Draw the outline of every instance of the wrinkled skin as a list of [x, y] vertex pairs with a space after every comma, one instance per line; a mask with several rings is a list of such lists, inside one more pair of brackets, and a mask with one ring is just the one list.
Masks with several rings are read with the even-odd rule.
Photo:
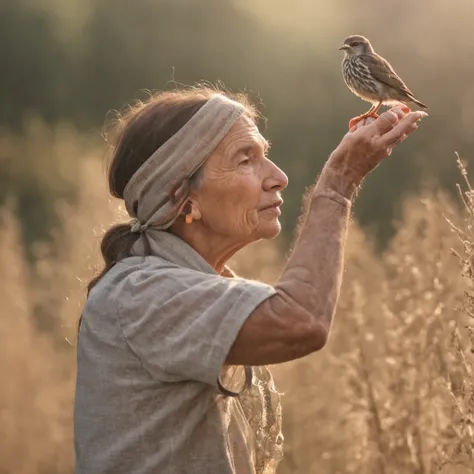
[[281, 227], [279, 220], [279, 205], [268, 210], [268, 206], [281, 203], [281, 191], [288, 185], [288, 177], [267, 157], [268, 143], [260, 133], [256, 125], [244, 115], [237, 121], [206, 162], [201, 183], [190, 195], [192, 223], [184, 226], [178, 222], [176, 232], [202, 254], [207, 256], [207, 260], [216, 268], [221, 269], [228, 258], [239, 249], [254, 241], [273, 238], [279, 234]]

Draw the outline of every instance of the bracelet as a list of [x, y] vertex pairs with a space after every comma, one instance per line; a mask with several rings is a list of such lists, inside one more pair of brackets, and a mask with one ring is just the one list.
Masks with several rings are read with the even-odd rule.
[[326, 198], [330, 200], [339, 204], [344, 207], [351, 207], [351, 200], [345, 197], [334, 190], [330, 188], [326, 188], [321, 190], [313, 192], [312, 199], [317, 198]]

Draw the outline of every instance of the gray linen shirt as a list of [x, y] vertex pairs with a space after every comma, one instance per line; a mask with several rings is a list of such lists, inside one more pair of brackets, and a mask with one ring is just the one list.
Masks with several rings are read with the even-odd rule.
[[[229, 350], [245, 320], [258, 305], [275, 292], [273, 287], [256, 281], [218, 276], [211, 266], [185, 242], [169, 233], [161, 231], [152, 256], [126, 258], [115, 265], [92, 290], [84, 307], [78, 342], [76, 395], [74, 410], [74, 442], [76, 457], [76, 474], [119, 474], [256, 473], [255, 459], [248, 447], [249, 426], [228, 416], [230, 408], [242, 411], [236, 398], [225, 398], [218, 394], [217, 380]], [[238, 426], [230, 441], [228, 431], [231, 424]]]

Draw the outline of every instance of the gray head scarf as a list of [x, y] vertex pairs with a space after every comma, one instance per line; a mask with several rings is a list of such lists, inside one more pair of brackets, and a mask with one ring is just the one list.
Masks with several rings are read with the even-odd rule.
[[220, 94], [216, 93], [212, 98], [208, 100], [192, 118], [173, 136], [152, 154], [134, 174], [124, 189], [124, 199], [126, 208], [129, 214], [133, 219], [131, 223], [131, 232], [143, 234], [152, 230], [165, 230], [173, 224], [181, 212], [186, 202], [189, 188], [189, 178], [204, 164], [216, 147], [246, 110], [244, 106]]

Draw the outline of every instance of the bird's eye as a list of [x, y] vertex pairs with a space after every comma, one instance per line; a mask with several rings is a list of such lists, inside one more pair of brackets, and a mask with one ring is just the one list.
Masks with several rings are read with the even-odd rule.
[[355, 47], [359, 45], [361, 43], [357, 42], [353, 42], [349, 45], [352, 47]]

